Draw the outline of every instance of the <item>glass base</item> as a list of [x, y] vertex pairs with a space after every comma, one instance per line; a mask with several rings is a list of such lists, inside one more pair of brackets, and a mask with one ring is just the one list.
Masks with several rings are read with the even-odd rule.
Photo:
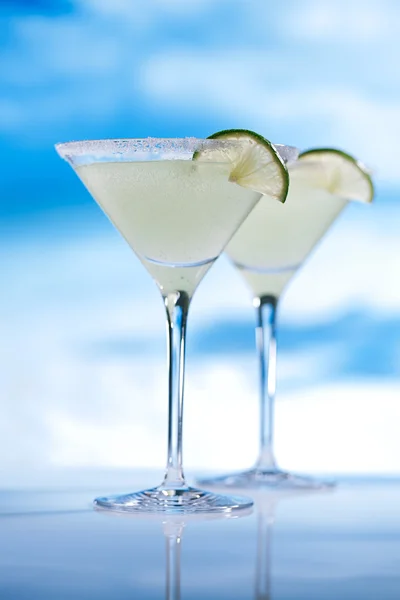
[[208, 478], [197, 479], [199, 484], [207, 486], [212, 486], [236, 488], [248, 488], [290, 490], [309, 489], [322, 489], [335, 486], [334, 482], [320, 481], [309, 476], [305, 476], [281, 470], [280, 469], [266, 470], [259, 468], [255, 468], [241, 472], [234, 473]]
[[147, 490], [123, 495], [98, 498], [94, 500], [94, 506], [98, 508], [121, 512], [138, 513], [158, 513], [168, 515], [178, 515], [208, 513], [228, 513], [238, 510], [249, 508], [253, 505], [253, 501], [249, 498], [237, 496], [227, 496], [190, 487], [171, 489], [162, 486]]

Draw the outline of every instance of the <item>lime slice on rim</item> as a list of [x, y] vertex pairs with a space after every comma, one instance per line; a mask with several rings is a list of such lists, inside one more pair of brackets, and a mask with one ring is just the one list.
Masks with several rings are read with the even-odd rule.
[[354, 200], [368, 203], [372, 202], [374, 195], [374, 186], [370, 175], [366, 167], [352, 156], [340, 150], [328, 148], [308, 150], [300, 154], [297, 163], [293, 163], [290, 167], [290, 178], [300, 180], [313, 187], [326, 189], [330, 193], [348, 200]]
[[229, 180], [241, 186], [271, 197], [284, 202], [288, 193], [289, 181], [288, 171], [282, 159], [273, 145], [260, 135], [248, 130], [235, 129], [221, 131], [209, 136], [208, 140], [219, 140], [223, 142], [237, 142], [237, 144], [227, 144], [220, 147], [209, 147], [205, 144], [194, 153], [193, 160], [204, 161], [227, 162], [232, 164]]

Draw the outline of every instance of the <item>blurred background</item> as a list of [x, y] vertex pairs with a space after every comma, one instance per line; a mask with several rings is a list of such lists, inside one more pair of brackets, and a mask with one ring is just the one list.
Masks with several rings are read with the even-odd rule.
[[[400, 471], [400, 235], [398, 144], [400, 136], [400, 81], [398, 77], [400, 6], [397, 0], [252, 0], [1, 0], [0, 9], [0, 173], [1, 356], [0, 481], [5, 484], [14, 473], [58, 467], [164, 467], [166, 446], [167, 404], [164, 309], [156, 287], [131, 251], [94, 203], [70, 168], [54, 153], [54, 143], [78, 138], [206, 136], [224, 128], [250, 128], [276, 142], [305, 147], [338, 146], [362, 159], [374, 170], [377, 194], [373, 207], [354, 203], [348, 207], [285, 294], [280, 309], [278, 393], [276, 415], [276, 453], [281, 466], [302, 471], [395, 473]], [[258, 427], [257, 364], [254, 345], [254, 318], [249, 290], [223, 257], [206, 277], [194, 298], [189, 328], [184, 441], [187, 470], [231, 469], [249, 466], [256, 460]]]

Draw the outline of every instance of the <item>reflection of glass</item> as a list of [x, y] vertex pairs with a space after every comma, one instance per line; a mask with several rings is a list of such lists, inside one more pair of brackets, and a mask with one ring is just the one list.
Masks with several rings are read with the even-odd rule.
[[271, 554], [272, 538], [274, 518], [274, 505], [265, 509], [260, 508], [258, 514], [257, 539], [257, 557], [255, 583], [255, 600], [271, 600]]
[[202, 515], [192, 516], [189, 521], [187, 517], [183, 520], [170, 519], [163, 524], [164, 533], [166, 540], [166, 600], [180, 600], [181, 574], [181, 546], [183, 529], [186, 524], [192, 522], [202, 522], [210, 519], [233, 518], [244, 517], [251, 514], [252, 508], [234, 513], [228, 513], [210, 516]]
[[[166, 541], [166, 600], [180, 600], [181, 582], [181, 547], [183, 530], [187, 523], [194, 522], [202, 522], [211, 518], [205, 515], [192, 516], [190, 520], [185, 516], [185, 520], [169, 519], [163, 523], [163, 528]], [[252, 509], [248, 509], [237, 512], [213, 515], [211, 519], [229, 518], [234, 518], [243, 517], [251, 514]]]
[[164, 533], [166, 541], [166, 600], [180, 600], [181, 594], [181, 542], [184, 524], [183, 522], [169, 523], [168, 522], [164, 524]]
[[[169, 515], [165, 520], [159, 521], [162, 522], [166, 545], [165, 593], [165, 600], [180, 600], [181, 596], [181, 556], [182, 536], [184, 528], [188, 523], [201, 523], [209, 520], [234, 519], [245, 517], [252, 514], [252, 508], [248, 508], [240, 511], [233, 512], [201, 514], [190, 514], [183, 517]], [[155, 514], [148, 517], [160, 520]], [[135, 515], [131, 515], [127, 518], [135, 518]], [[103, 512], [102, 507], [98, 512]], [[119, 514], [118, 517], [125, 518]]]
[[[284, 499], [298, 498], [302, 496], [307, 495], [307, 491], [303, 490], [297, 492], [292, 490], [286, 493], [273, 492], [268, 494], [259, 494], [255, 497], [257, 512], [257, 558], [255, 574], [255, 600], [272, 600], [273, 598], [271, 589], [272, 585], [272, 574], [271, 570], [272, 556], [273, 529], [274, 525], [277, 505]], [[318, 493], [318, 490], [309, 490], [309, 493]]]
[[67, 143], [56, 146], [59, 154], [68, 161], [98, 203], [127, 241], [158, 285], [165, 303], [167, 320], [169, 376], [169, 416], [167, 468], [163, 483], [155, 488], [122, 496], [96, 499], [97, 504], [114, 510], [183, 513], [231, 510], [251, 506], [251, 500], [238, 497], [230, 497], [187, 487], [182, 466], [182, 431], [185, 337], [189, 305], [196, 287], [223, 250], [226, 244], [260, 198], [260, 194], [229, 182], [231, 163], [192, 161], [193, 154], [200, 146], [220, 149], [239, 142], [188, 139], [106, 140]]
[[314, 189], [292, 177], [288, 197], [284, 205], [266, 201], [260, 202], [245, 221], [225, 250], [250, 287], [254, 298], [253, 303], [256, 310], [256, 338], [260, 376], [260, 447], [258, 459], [254, 468], [241, 472], [200, 480], [203, 485], [220, 485], [240, 487], [316, 488], [327, 485], [312, 478], [294, 474], [280, 469], [275, 458], [273, 443], [274, 421], [274, 404], [276, 385], [276, 318], [278, 301], [285, 286], [303, 263], [307, 256], [345, 206], [346, 201], [321, 189]]

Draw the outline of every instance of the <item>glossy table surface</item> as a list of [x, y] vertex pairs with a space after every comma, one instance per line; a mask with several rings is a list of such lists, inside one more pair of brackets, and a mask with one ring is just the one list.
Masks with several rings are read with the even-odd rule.
[[90, 600], [150, 600], [154, 599], [185, 600], [209, 599], [272, 600], [396, 600], [400, 599], [400, 480], [341, 480], [334, 491], [292, 494], [263, 493], [257, 495], [253, 513], [234, 519], [197, 519], [165, 521], [161, 518], [142, 518], [96, 512], [91, 507], [91, 499], [100, 494], [131, 491], [156, 483], [160, 474], [105, 474], [80, 472], [54, 478], [54, 483], [34, 482], [34, 476], [26, 486], [2, 483], [0, 494], [0, 599], [5, 600]]

